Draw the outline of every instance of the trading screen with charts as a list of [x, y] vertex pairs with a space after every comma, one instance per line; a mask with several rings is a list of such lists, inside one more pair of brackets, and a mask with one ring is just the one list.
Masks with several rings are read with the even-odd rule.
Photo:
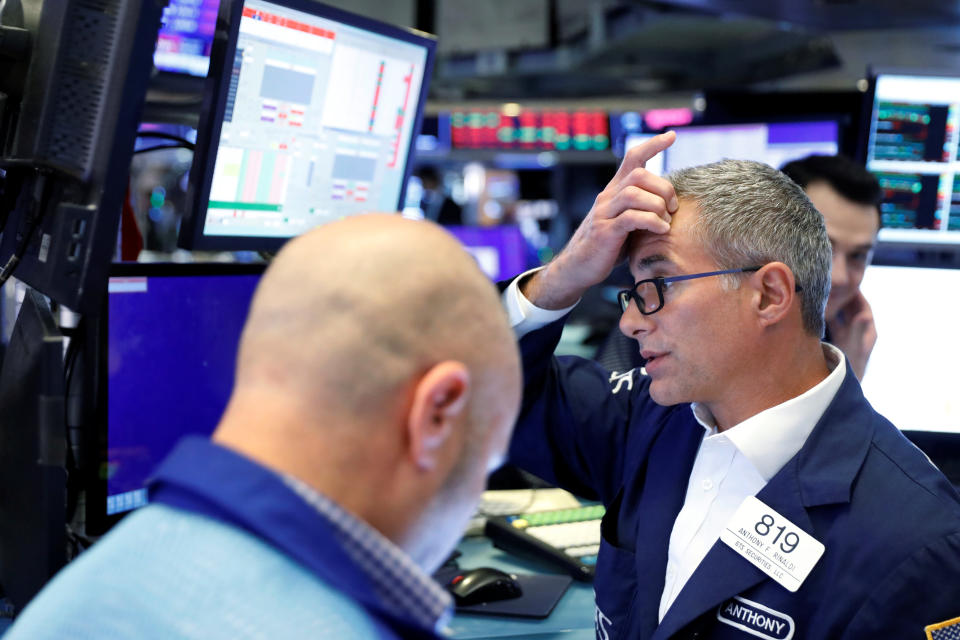
[[867, 168], [875, 173], [883, 189], [881, 241], [951, 244], [960, 242], [960, 182], [957, 178], [960, 165], [960, 78], [879, 74], [876, 79], [867, 153]]
[[403, 184], [406, 161], [428, 53], [424, 47], [267, 2], [245, 2], [211, 188], [203, 235], [290, 237], [322, 223], [364, 210], [396, 210]]

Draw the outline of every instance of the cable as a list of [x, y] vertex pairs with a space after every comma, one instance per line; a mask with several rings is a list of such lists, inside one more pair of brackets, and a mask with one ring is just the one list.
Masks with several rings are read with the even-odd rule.
[[195, 148], [195, 144], [183, 137], [163, 132], [147, 131], [137, 131], [137, 138], [151, 138], [168, 140], [180, 143], [181, 144], [175, 146], [181, 146], [192, 150]]
[[[64, 359], [64, 434], [66, 445], [66, 453], [65, 466], [67, 474], [67, 514], [68, 520], [73, 520], [78, 505], [79, 490], [82, 480], [80, 476], [80, 462], [76, 456], [75, 442], [73, 442], [70, 415], [72, 403], [71, 389], [77, 362], [82, 351], [86, 328], [86, 316], [81, 316], [76, 325], [71, 331], [62, 330], [65, 335], [70, 335], [70, 339]], [[82, 407], [81, 412], [86, 410]]]
[[155, 151], [163, 149], [188, 148], [193, 152], [194, 148], [192, 144], [188, 146], [183, 144], [171, 144], [169, 145], [159, 145], [151, 147], [144, 148], [136, 150], [132, 153], [138, 154]]
[[69, 389], [73, 372], [73, 368], [79, 355], [83, 341], [85, 328], [85, 316], [81, 316], [75, 327], [70, 330], [62, 329], [65, 334], [69, 333], [71, 339], [66, 351], [64, 362], [65, 369], [64, 374], [65, 395], [69, 395]]

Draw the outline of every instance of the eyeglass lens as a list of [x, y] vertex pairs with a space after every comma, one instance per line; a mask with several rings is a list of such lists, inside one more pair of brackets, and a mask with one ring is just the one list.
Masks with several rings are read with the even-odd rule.
[[[656, 285], [654, 281], [642, 281], [633, 290], [636, 297], [639, 308], [645, 313], [651, 313], [657, 309], [660, 305], [660, 300]], [[628, 291], [620, 293], [620, 302], [621, 310], [625, 312], [630, 302], [631, 298]]]

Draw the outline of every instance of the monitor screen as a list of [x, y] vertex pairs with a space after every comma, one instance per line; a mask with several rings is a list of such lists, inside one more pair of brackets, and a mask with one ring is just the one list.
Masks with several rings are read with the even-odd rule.
[[210, 51], [216, 26], [216, 22], [220, 0], [172, 0], [163, 11], [163, 16], [153, 63], [159, 70], [201, 77], [206, 76], [208, 71]]
[[952, 325], [960, 315], [960, 299], [954, 293], [960, 290], [960, 269], [948, 269], [875, 265], [867, 268], [860, 288], [871, 305], [878, 334], [862, 383], [865, 395], [875, 409], [903, 430], [942, 431], [960, 432], [960, 398], [957, 393], [956, 358], [960, 351], [960, 332]]
[[787, 162], [813, 154], [832, 155], [838, 153], [838, 124], [833, 121], [816, 121], [698, 126], [677, 128], [677, 141], [664, 152], [664, 170], [669, 171], [705, 164], [728, 158], [760, 161], [778, 168]]
[[636, 111], [610, 112], [610, 134], [611, 148], [616, 156], [623, 157], [625, 153], [637, 141], [630, 138], [639, 135], [651, 134], [672, 128], [685, 126], [692, 123], [694, 116], [693, 110], [685, 107], [665, 108], [651, 109], [644, 112]]
[[955, 180], [960, 168], [960, 77], [882, 74], [875, 76], [866, 153], [867, 168], [876, 174], [883, 191], [881, 210], [883, 226], [879, 234], [880, 242], [919, 244], [960, 244], [960, 181]]
[[211, 123], [201, 132], [192, 172], [192, 208], [181, 229], [179, 245], [195, 249], [277, 249], [286, 240], [320, 224], [367, 211], [400, 211], [410, 166], [409, 159], [422, 115], [435, 44], [434, 39], [305, 0], [234, 0], [228, 39], [216, 43], [211, 58], [211, 91], [206, 97], [201, 121]]
[[133, 264], [114, 266], [108, 285], [105, 344], [101, 345], [101, 358], [105, 358], [107, 435], [106, 515], [116, 515], [146, 503], [145, 480], [184, 434], [210, 434], [217, 425], [232, 388], [236, 349], [252, 296], [262, 271], [262, 265], [193, 265]]
[[526, 240], [518, 227], [511, 225], [489, 227], [473, 227], [451, 226], [446, 229], [454, 235], [475, 259], [483, 272], [493, 280], [500, 281], [515, 277], [528, 268], [528, 255], [533, 251], [528, 249]]
[[434, 116], [424, 115], [420, 131], [416, 140], [415, 146], [417, 154], [445, 154], [451, 150], [451, 130], [449, 113], [441, 113]]

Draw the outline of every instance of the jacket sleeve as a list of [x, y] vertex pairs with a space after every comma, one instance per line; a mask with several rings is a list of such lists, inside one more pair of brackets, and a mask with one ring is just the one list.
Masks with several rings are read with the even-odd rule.
[[886, 579], [882, 580], [851, 622], [843, 638], [849, 640], [883, 638], [926, 639], [925, 627], [946, 622], [953, 635], [932, 636], [946, 638], [960, 636], [960, 531], [955, 531], [919, 549], [897, 567]]
[[636, 370], [615, 377], [595, 362], [571, 356], [553, 357], [553, 352], [559, 340], [563, 323], [562, 319], [525, 336], [520, 341], [524, 372], [524, 393], [521, 411], [510, 448], [510, 461], [550, 482], [584, 497], [608, 502], [619, 487], [624, 471], [624, 461], [630, 448], [630, 416], [648, 404], [655, 411], [654, 406], [646, 392], [647, 380]]

